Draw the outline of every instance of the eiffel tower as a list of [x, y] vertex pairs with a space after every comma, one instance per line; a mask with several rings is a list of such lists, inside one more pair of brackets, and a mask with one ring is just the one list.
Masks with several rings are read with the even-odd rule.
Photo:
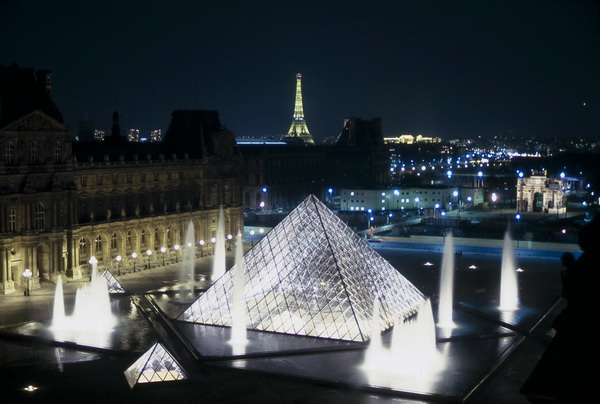
[[314, 145], [314, 141], [312, 136], [309, 131], [304, 118], [301, 84], [302, 75], [299, 72], [296, 76], [296, 93], [293, 120], [289, 130], [287, 134], [282, 137], [285, 138], [293, 138], [302, 139], [307, 144]]

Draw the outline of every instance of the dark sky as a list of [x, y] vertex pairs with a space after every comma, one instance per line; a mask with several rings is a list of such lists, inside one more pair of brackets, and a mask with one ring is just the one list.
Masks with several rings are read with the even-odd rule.
[[317, 139], [339, 134], [344, 117], [368, 119], [381, 116], [385, 136], [413, 133], [446, 138], [488, 136], [509, 132], [529, 136], [600, 136], [600, 14], [597, 0], [471, 0], [450, 0], [330, 1], [324, 0], [164, 1], [148, 0], [0, 1], [0, 64], [53, 70], [53, 95], [68, 125], [77, 132], [80, 120], [87, 116], [100, 129], [110, 129], [112, 110], [119, 110], [122, 128], [139, 127], [143, 133], [155, 128], [167, 129], [173, 109], [207, 109], [219, 111], [221, 119], [237, 136], [275, 136], [288, 131], [293, 111], [296, 72], [302, 73], [305, 117], [310, 131]]

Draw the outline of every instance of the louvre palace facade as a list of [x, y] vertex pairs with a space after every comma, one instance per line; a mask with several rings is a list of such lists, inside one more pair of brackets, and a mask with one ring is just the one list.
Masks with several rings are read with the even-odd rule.
[[7, 294], [21, 290], [24, 284], [24, 270], [29, 269], [32, 275], [29, 285], [38, 288], [41, 280], [54, 280], [59, 274], [76, 279], [88, 270], [90, 257], [96, 257], [99, 267], [113, 267], [118, 256], [126, 263], [138, 257], [146, 257], [148, 249], [156, 256], [178, 254], [177, 247], [183, 244], [183, 236], [190, 223], [194, 225], [197, 253], [216, 233], [217, 220], [221, 207], [225, 214], [226, 234], [236, 234], [243, 226], [241, 158], [233, 133], [221, 124], [216, 111], [174, 111], [164, 141], [155, 143], [131, 143], [120, 133], [118, 113], [114, 112], [111, 136], [101, 142], [72, 142], [71, 134], [51, 96], [51, 72], [26, 69], [14, 65], [8, 67], [0, 66], [0, 222], [0, 293]]

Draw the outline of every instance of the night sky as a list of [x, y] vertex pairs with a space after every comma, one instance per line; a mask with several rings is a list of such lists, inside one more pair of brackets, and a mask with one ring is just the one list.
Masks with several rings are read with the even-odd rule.
[[100, 129], [110, 130], [112, 111], [119, 110], [122, 129], [139, 128], [144, 134], [155, 128], [167, 129], [173, 109], [206, 109], [219, 111], [221, 121], [238, 136], [277, 136], [288, 131], [294, 108], [295, 73], [303, 74], [304, 110], [308, 128], [317, 139], [338, 135], [345, 117], [382, 118], [384, 136], [409, 133], [448, 138], [490, 136], [506, 133], [528, 136], [600, 136], [600, 18], [598, 0], [489, 0], [297, 1], [293, 0], [195, 1], [111, 1], [24, 1], [0, 1], [0, 63], [53, 71], [53, 97], [62, 112], [67, 125], [77, 132], [80, 120], [86, 117]]

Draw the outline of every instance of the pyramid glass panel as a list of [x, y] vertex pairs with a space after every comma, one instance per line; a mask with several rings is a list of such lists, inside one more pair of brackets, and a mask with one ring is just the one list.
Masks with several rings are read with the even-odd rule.
[[188, 378], [181, 367], [168, 351], [160, 344], [156, 343], [124, 372], [124, 373], [131, 389], [138, 383], [147, 383], [168, 381], [183, 380]]
[[109, 293], [113, 293], [117, 294], [126, 293], [125, 289], [124, 289], [120, 283], [110, 271], [106, 270], [105, 270], [102, 276], [106, 279], [109, 292]]
[[[414, 314], [425, 300], [424, 295], [313, 195], [307, 198], [247, 253], [244, 258], [246, 271], [244, 293], [248, 316], [247, 327], [251, 329], [354, 341], [367, 341], [371, 331], [370, 323], [373, 311], [373, 302], [377, 296], [380, 303], [379, 320], [381, 331], [390, 328], [396, 319], [404, 319]], [[179, 316], [179, 320], [212, 325], [231, 326], [231, 313], [233, 290], [232, 270], [219, 279], [202, 295]]]

